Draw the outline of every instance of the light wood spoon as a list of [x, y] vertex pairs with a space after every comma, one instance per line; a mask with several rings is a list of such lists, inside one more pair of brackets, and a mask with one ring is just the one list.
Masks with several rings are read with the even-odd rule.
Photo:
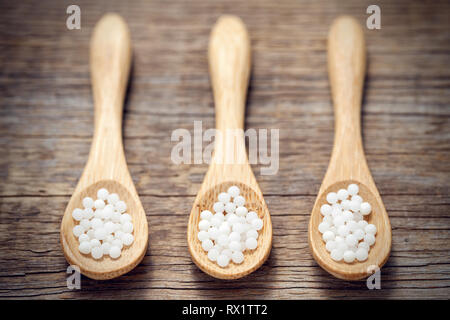
[[[374, 271], [373, 267], [380, 268], [387, 261], [391, 247], [391, 227], [389, 218], [368, 167], [365, 157], [362, 143], [360, 119], [361, 103], [366, 64], [365, 42], [362, 28], [354, 18], [344, 16], [336, 19], [331, 27], [328, 39], [328, 68], [334, 106], [335, 120], [335, 132], [334, 145], [328, 169], [323, 181], [311, 215], [309, 226], [309, 244], [315, 259], [321, 267], [338, 278], [349, 280], [361, 279], [369, 275]], [[372, 212], [368, 217], [368, 222], [373, 224], [377, 227], [376, 242], [371, 248], [368, 259], [363, 262], [356, 261], [350, 264], [343, 261], [337, 262], [331, 259], [330, 253], [326, 249], [322, 236], [317, 228], [323, 217], [320, 212], [321, 206], [326, 203], [326, 195], [331, 191], [336, 192], [342, 188], [346, 189], [350, 183], [356, 183], [360, 189], [359, 194], [372, 205]]]
[[[117, 277], [133, 269], [142, 259], [145, 255], [148, 243], [148, 226], [145, 213], [127, 167], [122, 142], [122, 119], [123, 105], [129, 74], [132, 54], [130, 35], [125, 21], [119, 16], [115, 14], [106, 14], [97, 24], [92, 34], [90, 54], [91, 76], [95, 108], [95, 131], [88, 160], [83, 173], [65, 211], [62, 221], [60, 230], [61, 242], [66, 259], [72, 265], [77, 265], [80, 269], [81, 273], [90, 278], [103, 280]], [[89, 255], [82, 254], [78, 249], [79, 243], [72, 230], [75, 225], [71, 212], [76, 208], [83, 208], [82, 199], [87, 196], [97, 199], [97, 190], [104, 187], [111, 193], [117, 193], [126, 203], [128, 207], [127, 212], [132, 216], [134, 227], [134, 235], [135, 239], [131, 246], [123, 248], [121, 256], [117, 259], [113, 259], [108, 256], [104, 256], [97, 261]]]
[[[209, 46], [209, 59], [210, 73], [214, 95], [216, 115], [216, 128], [222, 135], [222, 139], [216, 137], [214, 153], [206, 176], [195, 200], [190, 216], [187, 235], [189, 250], [195, 264], [203, 271], [214, 277], [222, 279], [237, 279], [249, 274], [261, 266], [270, 254], [272, 240], [272, 227], [270, 215], [262, 194], [247, 159], [243, 131], [244, 125], [245, 103], [251, 63], [250, 50], [250, 40], [245, 26], [239, 18], [234, 16], [221, 16], [212, 30]], [[236, 185], [241, 189], [241, 193], [246, 199], [246, 206], [249, 210], [256, 211], [265, 224], [259, 232], [258, 247], [254, 250], [244, 252], [244, 261], [240, 264], [236, 264], [231, 261], [227, 267], [223, 268], [216, 263], [209, 260], [197, 237], [199, 231], [198, 226], [201, 211], [206, 210], [211, 211], [219, 193], [224, 192], [232, 185]], [[237, 133], [234, 137], [232, 132]]]

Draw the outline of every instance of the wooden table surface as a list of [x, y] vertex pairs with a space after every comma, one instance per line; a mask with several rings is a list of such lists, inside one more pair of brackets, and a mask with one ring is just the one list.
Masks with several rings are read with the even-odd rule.
[[[333, 115], [326, 65], [326, 35], [332, 20], [340, 14], [351, 14], [365, 24], [367, 6], [374, 1], [240, 1], [96, 1], [91, 3], [83, 1], [0, 2], [0, 298], [91, 299], [169, 299], [238, 298], [287, 299], [322, 298], [450, 298], [450, 30], [448, 1], [376, 1], [381, 8], [382, 30], [365, 30], [368, 53], [368, 69], [362, 115], [363, 139], [368, 162], [392, 223], [393, 243], [391, 255], [381, 274], [381, 290], [368, 290], [365, 281], [348, 282], [335, 279], [320, 268], [312, 258], [307, 242], [308, 218], [329, 161], [333, 140]], [[246, 128], [280, 128], [280, 151], [279, 172], [275, 175], [260, 175], [261, 164], [253, 168], [271, 212], [273, 223], [273, 249], [267, 262], [253, 274], [237, 281], [219, 281], [201, 272], [191, 261], [186, 242], [186, 227], [191, 207], [208, 165], [175, 165], [169, 156], [175, 143], [170, 141], [172, 131], [180, 127], [193, 131], [194, 121], [202, 120], [204, 130], [214, 126], [214, 108], [208, 72], [206, 52], [210, 28], [222, 13], [238, 14], [248, 26], [253, 48], [253, 70], [247, 104]], [[148, 218], [150, 235], [149, 248], [141, 264], [130, 273], [110, 281], [97, 281], [82, 277], [80, 291], [66, 288], [67, 266], [59, 241], [59, 230], [62, 214], [87, 160], [93, 129], [93, 105], [89, 74], [89, 39], [95, 22], [107, 11], [119, 12], [129, 23], [133, 39], [134, 65], [124, 116], [124, 142], [127, 161]], [[67, 6], [74, 3], [81, 7], [81, 30], [68, 30], [65, 23]]]

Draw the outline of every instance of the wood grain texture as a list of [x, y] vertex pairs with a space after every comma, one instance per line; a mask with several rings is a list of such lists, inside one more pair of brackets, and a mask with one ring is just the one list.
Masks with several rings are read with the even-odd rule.
[[[82, 12], [82, 30], [68, 31], [65, 25], [67, 1], [0, 3], [0, 225], [0, 297], [5, 298], [83, 299], [136, 298], [161, 299], [244, 298], [287, 299], [325, 298], [448, 298], [450, 290], [450, 188], [450, 104], [449, 38], [448, 1], [378, 1], [382, 14], [382, 30], [364, 30], [367, 47], [367, 70], [362, 107], [362, 138], [368, 163], [392, 224], [392, 252], [381, 274], [381, 290], [368, 290], [364, 281], [350, 282], [335, 279], [316, 264], [307, 246], [307, 226], [311, 210], [329, 162], [333, 143], [333, 110], [327, 70], [327, 34], [332, 21], [340, 14], [354, 15], [363, 26], [369, 1], [203, 1], [137, 1], [133, 5], [118, 1], [78, 1]], [[247, 101], [245, 128], [280, 128], [280, 169], [276, 176], [259, 175], [262, 165], [251, 165], [271, 214], [273, 229], [273, 247], [267, 262], [249, 276], [233, 281], [216, 280], [198, 269], [190, 258], [186, 240], [188, 216], [208, 166], [191, 164], [175, 165], [170, 160], [172, 131], [180, 127], [193, 131], [194, 121], [202, 119], [204, 130], [214, 127], [214, 104], [208, 70], [207, 51], [210, 31], [218, 17], [225, 13], [238, 15], [245, 23], [251, 36], [252, 54], [252, 71]], [[133, 49], [133, 65], [124, 113], [123, 133], [125, 153], [129, 169], [149, 221], [149, 247], [143, 260], [133, 271], [114, 280], [99, 281], [82, 277], [82, 291], [73, 291], [66, 288], [67, 266], [59, 244], [59, 226], [62, 215], [86, 162], [93, 134], [93, 103], [89, 70], [89, 40], [96, 22], [107, 10], [119, 13], [129, 23]]]
[[[94, 279], [104, 280], [117, 277], [133, 269], [142, 259], [147, 251], [148, 239], [148, 225], [145, 213], [134, 185], [127, 166], [123, 149], [122, 138], [122, 126], [123, 106], [131, 63], [131, 42], [129, 30], [125, 21], [118, 14], [106, 14], [97, 23], [92, 35], [90, 47], [90, 63], [95, 115], [95, 128], [91, 148], [86, 166], [64, 213], [61, 224], [61, 241], [63, 252], [69, 264], [78, 266], [82, 274]], [[75, 222], [71, 215], [75, 208], [82, 208], [82, 200], [86, 197], [97, 198], [97, 191], [102, 188], [106, 188], [111, 193], [116, 193], [127, 205], [127, 212], [132, 216], [134, 241], [129, 247], [125, 247], [119, 258], [113, 259], [108, 256], [104, 256], [100, 259], [96, 260], [89, 255], [82, 254], [78, 248], [79, 242], [73, 233]]]
[[[363, 91], [366, 66], [366, 47], [363, 30], [356, 19], [350, 16], [340, 16], [331, 25], [328, 37], [328, 68], [334, 109], [335, 123], [334, 143], [330, 162], [312, 211], [308, 231], [308, 240], [313, 256], [320, 266], [340, 279], [351, 280], [358, 280], [366, 278], [373, 273], [374, 268], [381, 268], [388, 259], [392, 243], [391, 227], [388, 215], [368, 167], [361, 139], [361, 103]], [[347, 189], [348, 185], [353, 183], [358, 184], [360, 196], [372, 205], [372, 211], [368, 217], [368, 222], [375, 225], [377, 229], [376, 242], [370, 249], [368, 259], [363, 262], [356, 261], [350, 264], [343, 261], [334, 261], [326, 248], [318, 227], [322, 220], [323, 216], [320, 212], [321, 206], [327, 203], [326, 197], [329, 192], [336, 192], [341, 189]]]

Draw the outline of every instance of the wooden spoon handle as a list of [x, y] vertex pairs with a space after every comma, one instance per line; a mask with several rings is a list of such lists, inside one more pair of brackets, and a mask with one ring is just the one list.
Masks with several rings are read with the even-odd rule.
[[131, 43], [129, 31], [125, 21], [119, 16], [115, 14], [106, 14], [97, 24], [94, 30], [91, 40], [90, 60], [91, 76], [95, 108], [95, 131], [91, 151], [90, 160], [93, 160], [95, 165], [107, 166], [109, 162], [114, 166], [114, 159], [119, 158], [123, 154], [122, 137], [122, 118], [123, 104], [130, 70], [131, 60]]
[[348, 166], [353, 166], [363, 160], [365, 161], [362, 145], [361, 136], [360, 112], [362, 95], [365, 73], [366, 62], [365, 43], [363, 31], [358, 22], [352, 17], [344, 16], [336, 19], [331, 27], [328, 38], [328, 68], [335, 114], [335, 140], [332, 159], [331, 161], [345, 162]]
[[243, 129], [244, 125], [245, 103], [250, 70], [250, 40], [245, 25], [238, 17], [225, 15], [219, 18], [212, 31], [209, 44], [209, 61], [210, 73], [214, 95], [216, 111], [216, 129], [222, 130], [227, 129]]
[[214, 95], [216, 115], [216, 126], [217, 132], [220, 136], [216, 135], [213, 162], [219, 164], [243, 164], [248, 162], [245, 147], [244, 134], [243, 130], [244, 126], [245, 104], [251, 64], [250, 43], [248, 33], [244, 24], [238, 17], [226, 15], [219, 18], [211, 33], [209, 48], [209, 60], [210, 74]]

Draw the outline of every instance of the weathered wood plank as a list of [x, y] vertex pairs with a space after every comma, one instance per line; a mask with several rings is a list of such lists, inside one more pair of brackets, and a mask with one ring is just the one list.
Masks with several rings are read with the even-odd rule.
[[[0, 2], [0, 252], [0, 298], [78, 298], [169, 299], [234, 298], [238, 295], [248, 298], [290, 299], [307, 298], [448, 298], [450, 294], [450, 107], [450, 71], [447, 67], [450, 62], [450, 4], [446, 1], [377, 1], [382, 10], [382, 30], [365, 32], [368, 49], [368, 70], [363, 108], [363, 139], [369, 165], [391, 219], [393, 230], [392, 256], [382, 271], [382, 291], [369, 291], [363, 282], [344, 282], [333, 278], [316, 265], [308, 249], [306, 235], [309, 214], [329, 160], [333, 139], [333, 117], [326, 66], [326, 36], [330, 22], [339, 14], [352, 14], [364, 23], [369, 1], [237, 1], [152, 1], [136, 0], [132, 5], [119, 1], [77, 1], [82, 9], [82, 30], [67, 31], [65, 24], [67, 2], [42, 1], [37, 5], [31, 1]], [[274, 244], [270, 258], [260, 270], [242, 280], [227, 282], [215, 280], [199, 271], [192, 263], [186, 245], [186, 225], [189, 211], [206, 169], [206, 165], [174, 165], [170, 159], [172, 131], [178, 128], [193, 130], [194, 121], [202, 120], [204, 129], [214, 126], [214, 109], [208, 73], [206, 50], [211, 26], [221, 13], [237, 14], [246, 22], [252, 39], [253, 70], [248, 99], [246, 128], [280, 128], [280, 167], [277, 176], [260, 176], [258, 164], [254, 169], [273, 218]], [[89, 40], [93, 25], [106, 10], [119, 12], [129, 23], [133, 39], [134, 67], [124, 117], [125, 150], [130, 169], [148, 217], [150, 229], [150, 246], [143, 263], [130, 273], [112, 281], [100, 282], [82, 278], [82, 291], [69, 291], [65, 284], [67, 265], [59, 245], [59, 225], [62, 213], [86, 161], [92, 134], [92, 95], [90, 87], [88, 56]]]

